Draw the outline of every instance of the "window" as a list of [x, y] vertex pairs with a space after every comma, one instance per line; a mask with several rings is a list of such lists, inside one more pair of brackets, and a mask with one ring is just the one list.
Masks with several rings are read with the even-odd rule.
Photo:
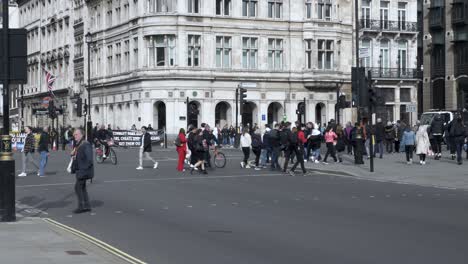
[[121, 71], [121, 43], [117, 43], [115, 46], [115, 73], [120, 73]]
[[107, 25], [108, 27], [112, 26], [112, 11], [110, 10], [111, 11], [107, 11]]
[[125, 72], [129, 71], [130, 63], [130, 42], [129, 40], [125, 40], [124, 43], [124, 54], [123, 69], [121, 69]]
[[114, 65], [113, 64], [113, 47], [112, 45], [108, 45], [107, 48], [107, 74], [110, 75], [112, 74], [112, 69]]
[[389, 29], [389, 2], [385, 1], [381, 1], [380, 4], [380, 23], [381, 29]]
[[216, 0], [216, 15], [219, 15], [230, 16], [231, 6], [231, 0]]
[[257, 62], [258, 38], [244, 37], [242, 40], [243, 55], [242, 58], [243, 68], [248, 69], [256, 69], [257, 67]]
[[139, 43], [138, 42], [138, 37], [135, 37], [133, 40], [133, 69], [138, 69], [139, 65], [138, 50], [139, 52], [138, 47]]
[[311, 19], [312, 17], [312, 0], [306, 0], [305, 6], [306, 8], [306, 17], [307, 19]]
[[176, 1], [172, 0], [147, 0], [148, 6], [148, 12], [153, 13], [169, 12], [173, 12], [175, 10], [176, 6]]
[[329, 21], [331, 20], [331, 16], [332, 8], [331, 0], [318, 0], [316, 4], [317, 18], [317, 19]]
[[188, 35], [188, 60], [187, 65], [191, 67], [196, 67], [200, 66], [201, 43], [201, 40], [200, 42], [201, 36], [197, 35]]
[[268, 39], [268, 61], [269, 69], [278, 69], [276, 70], [282, 69], [283, 65], [283, 40], [281, 39]]
[[201, 13], [200, 12], [200, 5], [199, 7], [200, 2], [199, 1], [201, 0], [187, 0], [188, 2], [188, 13], [197, 14]]
[[125, 20], [125, 21], [129, 19], [129, 4], [128, 2], [124, 4], [124, 7], [123, 20]]
[[231, 67], [231, 56], [232, 46], [231, 37], [221, 36], [217, 36], [216, 39], [216, 67], [229, 68]]
[[282, 0], [268, 0], [268, 17], [271, 18], [276, 18], [278, 19], [282, 17]]
[[372, 53], [371, 40], [369, 39], [363, 39], [361, 43], [361, 49], [367, 49], [368, 57], [360, 58], [362, 66], [366, 68], [368, 68], [372, 67]]
[[115, 9], [116, 21], [117, 23], [115, 24], [118, 24], [121, 20], [121, 9], [122, 8], [118, 7], [116, 8]]
[[380, 67], [384, 69], [386, 69], [390, 68], [390, 56], [389, 45], [389, 41], [385, 39], [383, 40], [381, 40], [380, 47]]
[[406, 24], [406, 9], [407, 3], [403, 2], [398, 2], [398, 26], [399, 30], [406, 30], [407, 25]]
[[411, 89], [407, 88], [400, 88], [400, 102], [411, 102]]
[[318, 68], [321, 69], [325, 69], [329, 70], [332, 69], [333, 65], [334, 44], [333, 40], [318, 40]]
[[175, 35], [156, 35], [154, 36], [147, 37], [148, 51], [148, 66], [150, 67], [173, 66], [175, 66]]
[[244, 17], [256, 17], [257, 7], [257, 0], [242, 0], [242, 13]]
[[403, 75], [404, 74], [405, 74], [408, 67], [408, 63], [407, 46], [407, 41], [403, 40], [401, 40], [399, 41], [398, 60], [398, 66]]
[[361, 26], [364, 28], [370, 28], [371, 22], [371, 15], [370, 17], [371, 9], [371, 1], [369, 0], [362, 0], [361, 15]]
[[305, 40], [305, 49], [306, 67], [308, 69], [312, 69], [312, 40], [308, 39], [310, 40]]

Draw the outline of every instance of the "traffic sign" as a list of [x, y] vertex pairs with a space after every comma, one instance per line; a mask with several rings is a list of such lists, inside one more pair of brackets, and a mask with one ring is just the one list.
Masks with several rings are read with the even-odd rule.
[[370, 49], [368, 48], [360, 48], [359, 51], [359, 58], [366, 58], [370, 57]]
[[416, 112], [417, 110], [417, 105], [415, 104], [408, 104], [410, 105], [406, 105], [406, 112], [409, 113]]

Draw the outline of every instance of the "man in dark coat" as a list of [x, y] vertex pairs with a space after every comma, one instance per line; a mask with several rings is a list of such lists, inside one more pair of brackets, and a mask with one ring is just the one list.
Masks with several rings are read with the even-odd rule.
[[48, 160], [49, 153], [48, 144], [49, 140], [48, 127], [44, 127], [44, 128], [40, 136], [38, 148], [38, 150], [40, 154], [40, 163], [38, 176], [40, 177], [44, 177], [45, 175], [45, 168], [47, 164]]
[[430, 131], [434, 139], [434, 143], [435, 143], [433, 151], [435, 155], [435, 159], [440, 159], [442, 150], [441, 148], [441, 144], [443, 141], [443, 137], [445, 129], [444, 121], [441, 116], [440, 114], [436, 114], [430, 126]]
[[88, 194], [86, 187], [86, 181], [92, 179], [94, 176], [93, 153], [93, 149], [91, 145], [88, 141], [84, 140], [83, 135], [84, 134], [82, 129], [76, 129], [74, 133], [74, 139], [78, 142], [76, 147], [74, 151], [74, 160], [72, 168], [72, 173], [76, 174], [75, 192], [77, 196], [78, 200], [78, 208], [73, 212], [77, 214], [91, 211], [91, 207]]
[[147, 128], [143, 126], [141, 129], [142, 131], [141, 144], [139, 154], [139, 167], [135, 168], [138, 170], [143, 170], [143, 161], [144, 159], [151, 160], [154, 164], [153, 168], [157, 170], [158, 164], [158, 162], [153, 159], [149, 153], [152, 152], [152, 148], [151, 135], [147, 132]]

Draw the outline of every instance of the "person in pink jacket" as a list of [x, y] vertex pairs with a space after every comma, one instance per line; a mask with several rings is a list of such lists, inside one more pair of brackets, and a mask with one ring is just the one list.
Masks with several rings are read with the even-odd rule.
[[327, 159], [329, 154], [332, 157], [336, 163], [337, 161], [336, 155], [335, 152], [335, 147], [337, 138], [338, 138], [336, 134], [333, 130], [333, 126], [329, 126], [326, 130], [324, 138], [326, 143], [327, 151], [323, 161], [323, 163], [327, 164]]

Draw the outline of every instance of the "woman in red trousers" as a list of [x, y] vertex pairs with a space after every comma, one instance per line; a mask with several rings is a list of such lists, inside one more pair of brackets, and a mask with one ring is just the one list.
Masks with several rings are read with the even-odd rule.
[[185, 171], [184, 167], [184, 163], [187, 152], [187, 148], [186, 144], [187, 142], [185, 134], [185, 131], [182, 127], [179, 132], [178, 139], [177, 137], [176, 144], [176, 149], [178, 153], [178, 163], [177, 170], [183, 172], [181, 171]]

